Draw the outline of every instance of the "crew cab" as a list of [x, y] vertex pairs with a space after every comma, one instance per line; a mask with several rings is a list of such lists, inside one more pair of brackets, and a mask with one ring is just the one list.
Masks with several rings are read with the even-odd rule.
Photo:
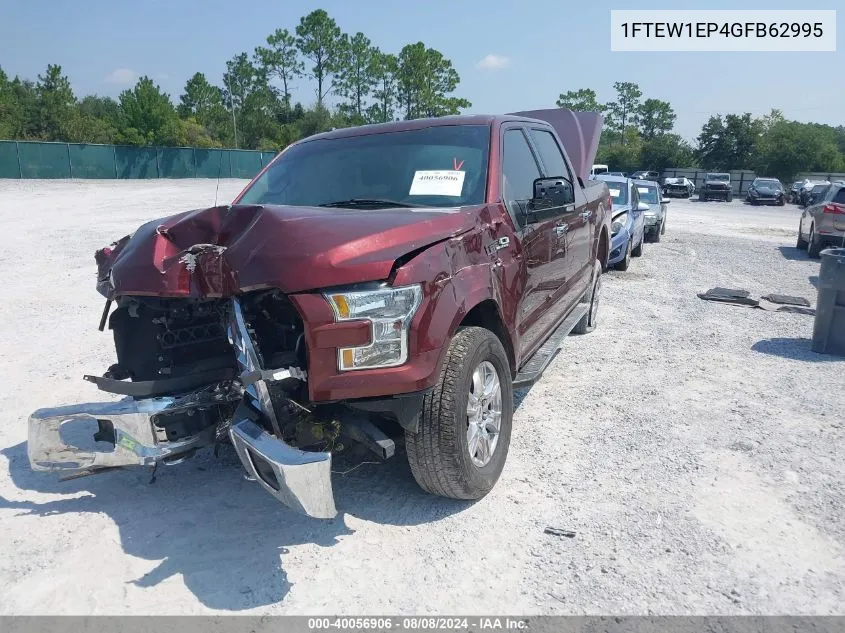
[[[287, 147], [228, 205], [185, 212], [149, 222], [96, 254], [98, 291], [107, 299], [99, 327], [112, 329], [117, 360], [102, 376], [85, 376], [100, 389], [125, 399], [39, 410], [30, 415], [28, 452], [31, 468], [80, 476], [108, 468], [175, 463], [208, 446], [231, 442], [248, 475], [286, 506], [323, 519], [337, 514], [331, 484], [331, 455], [355, 441], [387, 460], [402, 437], [413, 477], [425, 491], [452, 498], [479, 499], [493, 488], [505, 463], [512, 431], [513, 389], [536, 381], [570, 332], [587, 333], [597, 324], [602, 271], [609, 254], [611, 201], [606, 183], [587, 180], [601, 130], [601, 115], [556, 109], [497, 116], [459, 116], [339, 129], [307, 138]], [[66, 439], [67, 428], [91, 434], [95, 447], [80, 448]]]

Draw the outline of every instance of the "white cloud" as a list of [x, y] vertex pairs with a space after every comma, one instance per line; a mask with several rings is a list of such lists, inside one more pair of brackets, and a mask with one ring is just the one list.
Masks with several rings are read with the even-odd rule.
[[511, 66], [511, 60], [507, 57], [490, 53], [476, 64], [476, 67], [483, 70], [499, 70]]
[[126, 68], [118, 68], [108, 74], [104, 80], [107, 83], [129, 86], [135, 83], [137, 79], [137, 73], [133, 70]]

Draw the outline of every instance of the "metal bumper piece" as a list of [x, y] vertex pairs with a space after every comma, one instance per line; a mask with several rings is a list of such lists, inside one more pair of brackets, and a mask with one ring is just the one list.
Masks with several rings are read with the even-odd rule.
[[247, 418], [232, 425], [229, 431], [231, 440], [248, 475], [256, 480], [275, 498], [290, 508], [315, 518], [333, 518], [337, 514], [334, 502], [331, 480], [331, 453], [301, 451], [268, 433], [259, 425]]
[[[152, 465], [211, 443], [214, 439], [213, 429], [176, 442], [157, 442], [151, 417], [174, 403], [174, 398], [164, 397], [141, 400], [125, 399], [116, 402], [90, 403], [37, 410], [29, 417], [27, 450], [31, 468], [38, 471], [68, 471], [72, 473], [85, 473], [99, 469], [135, 465]], [[96, 433], [89, 433], [80, 443], [88, 447], [74, 446], [63, 439], [62, 427], [73, 422], [86, 422], [89, 430], [97, 429]]]

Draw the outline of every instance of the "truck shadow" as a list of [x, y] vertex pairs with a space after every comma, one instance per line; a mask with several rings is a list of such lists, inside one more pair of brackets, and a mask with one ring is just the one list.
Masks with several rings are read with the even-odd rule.
[[[29, 467], [25, 442], [0, 451], [7, 458], [10, 479], [22, 493], [22, 500], [0, 499], [0, 508], [18, 510], [21, 515], [107, 514], [118, 527], [122, 550], [131, 556], [159, 563], [150, 571], [126, 582], [142, 587], [152, 587], [173, 576], [182, 575], [186, 587], [208, 608], [235, 611], [283, 602], [291, 587], [283, 564], [291, 546], [307, 543], [330, 548], [355, 533], [346, 523], [345, 514], [373, 522], [396, 525], [414, 525], [434, 522], [466, 508], [472, 503], [427, 495], [415, 484], [403, 452], [390, 460], [374, 464], [364, 463], [349, 471], [340, 459], [332, 481], [339, 513], [333, 520], [315, 520], [290, 511], [264, 492], [256, 483], [244, 480], [242, 468], [231, 446], [224, 446], [217, 460], [209, 450], [180, 465], [159, 468], [154, 483], [150, 483], [150, 470], [138, 468], [112, 471], [60, 483], [54, 474], [33, 472]], [[27, 499], [26, 492], [74, 496], [43, 502]], [[71, 521], [85, 521], [85, 516]]]
[[752, 345], [752, 350], [769, 355], [778, 356], [790, 359], [817, 363], [828, 362], [841, 362], [845, 361], [845, 357], [836, 355], [824, 354], [813, 352], [811, 348], [811, 339], [805, 338], [774, 338], [770, 339], [764, 339]]

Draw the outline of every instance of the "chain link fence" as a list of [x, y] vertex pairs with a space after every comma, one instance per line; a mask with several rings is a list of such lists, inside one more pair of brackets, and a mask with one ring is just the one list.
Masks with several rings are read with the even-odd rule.
[[25, 141], [0, 141], [0, 179], [144, 179], [169, 178], [252, 178], [274, 157], [276, 153], [249, 150], [164, 147], [148, 147]]

